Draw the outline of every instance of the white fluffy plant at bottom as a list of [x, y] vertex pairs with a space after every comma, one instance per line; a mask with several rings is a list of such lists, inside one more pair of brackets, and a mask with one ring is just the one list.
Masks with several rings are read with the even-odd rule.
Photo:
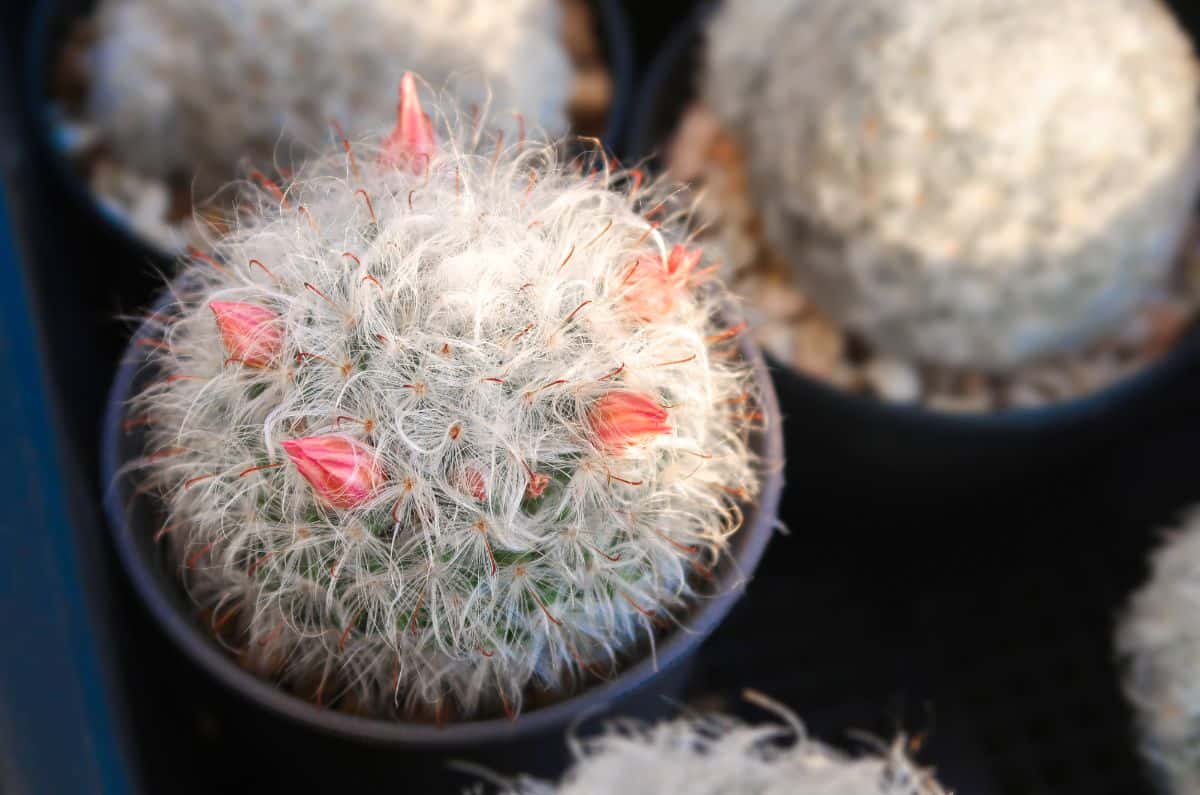
[[264, 187], [256, 211], [175, 280], [176, 302], [157, 316], [157, 333], [145, 342], [157, 380], [135, 399], [128, 423], [147, 425], [147, 454], [130, 466], [161, 498], [166, 514], [160, 537], [171, 545], [189, 591], [249, 666], [319, 700], [370, 714], [439, 720], [517, 713], [528, 692], [563, 695], [592, 675], [611, 676], [630, 655], [651, 653], [655, 630], [671, 625], [720, 559], [760, 481], [747, 436], [762, 420], [749, 367], [738, 353], [728, 294], [707, 279], [699, 252], [675, 243], [678, 219], [652, 223], [639, 210], [662, 210], [665, 193], [590, 157], [564, 163], [555, 145], [523, 142], [497, 149], [477, 126], [437, 137], [406, 76], [397, 128], [378, 148], [361, 145], [309, 165], [290, 185]]
[[1161, 772], [1172, 795], [1197, 795], [1200, 791], [1200, 512], [1195, 512], [1152, 558], [1150, 581], [1134, 595], [1119, 628], [1116, 639], [1118, 652], [1125, 664], [1125, 690], [1137, 713], [1144, 754]]
[[808, 738], [796, 716], [753, 693], [747, 696], [777, 712], [785, 723], [753, 726], [728, 716], [716, 715], [681, 718], [649, 726], [633, 721], [615, 723], [597, 737], [572, 741], [575, 762], [560, 784], [524, 779], [502, 790], [503, 795], [657, 795], [664, 793], [686, 793], [690, 795], [944, 795], [944, 791], [927, 771], [918, 768], [905, 752], [903, 737], [878, 755], [851, 757]]

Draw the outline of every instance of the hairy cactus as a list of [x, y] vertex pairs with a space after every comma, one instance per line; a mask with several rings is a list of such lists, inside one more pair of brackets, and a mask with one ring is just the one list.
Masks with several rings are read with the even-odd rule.
[[561, 12], [556, 0], [402, 2], [395, 0], [204, 0], [104, 0], [97, 14], [99, 38], [90, 55], [92, 84], [87, 112], [119, 163], [144, 177], [181, 179], [203, 197], [224, 184], [243, 157], [269, 164], [274, 157], [290, 168], [295, 146], [307, 152], [328, 142], [331, 119], [364, 131], [388, 127], [396, 83], [407, 69], [417, 71], [439, 88], [448, 82], [464, 107], [489, 103], [502, 113], [520, 112], [527, 122], [555, 134], [565, 131], [571, 67], [561, 41]]
[[161, 331], [145, 343], [159, 378], [135, 399], [129, 423], [147, 423], [147, 455], [131, 465], [160, 496], [166, 515], [161, 537], [170, 542], [190, 592], [218, 626], [233, 629], [253, 668], [375, 715], [470, 717], [518, 711], [527, 692], [564, 695], [588, 673], [603, 676], [652, 645], [655, 629], [675, 619], [721, 556], [760, 480], [747, 435], [762, 424], [757, 392], [726, 315], [731, 297], [708, 278], [698, 253], [672, 242], [686, 221], [670, 211], [652, 224], [638, 210], [662, 211], [666, 192], [591, 156], [564, 163], [555, 145], [523, 142], [497, 145], [498, 136], [448, 122], [440, 139], [419, 107], [413, 82], [405, 78], [399, 124], [381, 146], [360, 145], [312, 163], [285, 187], [264, 186], [256, 213], [219, 240], [174, 282], [178, 302], [157, 318]]
[[1200, 511], [1153, 556], [1151, 580], [1133, 597], [1117, 633], [1117, 650], [1125, 662], [1127, 694], [1137, 713], [1146, 757], [1159, 768], [1170, 785], [1169, 791], [1181, 795], [1200, 793]]
[[888, 353], [944, 364], [1001, 370], [1046, 353], [1073, 350], [1118, 324], [1162, 286], [1193, 210], [1200, 174], [1198, 147], [1200, 79], [1190, 43], [1160, 0], [790, 0], [781, 3], [727, 2], [710, 29], [706, 99], [746, 149], [751, 184], [769, 241], [790, 260], [800, 286], [846, 326], [862, 333]]
[[664, 793], [686, 793], [690, 795], [943, 795], [943, 791], [930, 774], [918, 768], [906, 755], [901, 737], [881, 756], [852, 758], [810, 739], [795, 715], [775, 706], [786, 724], [753, 726], [723, 715], [683, 718], [650, 726], [631, 721], [613, 724], [604, 734], [572, 743], [576, 761], [558, 786], [527, 778], [505, 788], [504, 795], [657, 795]]

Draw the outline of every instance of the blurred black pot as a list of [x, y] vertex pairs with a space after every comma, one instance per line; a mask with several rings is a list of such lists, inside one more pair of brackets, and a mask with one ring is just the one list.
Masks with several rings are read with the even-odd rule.
[[[691, 657], [741, 596], [745, 580], [752, 576], [774, 531], [782, 480], [783, 451], [778, 408], [765, 363], [752, 343], [744, 342], [742, 352], [754, 366], [756, 380], [762, 388], [769, 429], [754, 439], [755, 448], [771, 466], [757, 503], [747, 509], [745, 524], [733, 541], [728, 558], [717, 567], [712, 593], [701, 600], [684, 628], [658, 640], [654, 659], [644, 657], [612, 679], [555, 704], [526, 711], [511, 721], [504, 718], [451, 723], [443, 727], [370, 719], [315, 706], [242, 669], [201, 624], [197, 612], [166, 564], [163, 547], [154, 541], [156, 511], [152, 499], [138, 495], [130, 474], [121, 468], [144, 451], [144, 433], [122, 429], [127, 400], [156, 376], [145, 364], [145, 348], [138, 341], [154, 332], [145, 326], [132, 340], [109, 395], [102, 438], [101, 475], [105, 490], [104, 505], [118, 555], [138, 595], [156, 621], [194, 666], [235, 696], [232, 707], [219, 696], [206, 702], [209, 712], [224, 712], [218, 719], [225, 732], [246, 732], [265, 758], [306, 758], [315, 775], [360, 781], [366, 769], [388, 770], [414, 792], [453, 791], [443, 788], [463, 781], [446, 767], [449, 759], [466, 760], [498, 772], [557, 775], [566, 761], [562, 734], [572, 728], [586, 732], [596, 727], [601, 717], [631, 716], [649, 719], [669, 714], [682, 691]], [[321, 765], [320, 759], [333, 757], [351, 773]]]
[[[1044, 407], [975, 414], [949, 414], [912, 406], [894, 405], [836, 389], [773, 361], [772, 370], [785, 419], [789, 487], [781, 518], [798, 532], [780, 543], [763, 568], [764, 574], [795, 571], [796, 556], [815, 552], [856, 556], [868, 570], [904, 571], [908, 577], [942, 566], [990, 568], [1013, 561], [1012, 552], [1030, 557], [1046, 544], [1069, 545], [1098, 539], [1080, 534], [1071, 518], [1105, 504], [1124, 514], [1163, 515], [1155, 506], [1122, 506], [1121, 461], [1136, 455], [1151, 438], [1172, 433], [1188, 415], [1195, 416], [1200, 356], [1200, 330], [1193, 327], [1166, 357], [1129, 378], [1093, 394]], [[630, 159], [657, 157], [697, 93], [703, 62], [703, 27], [717, 3], [707, 1], [673, 33], [650, 68], [636, 104], [627, 150]], [[1176, 479], [1186, 474], [1175, 457], [1143, 462], [1146, 480]], [[849, 539], [831, 529], [844, 526], [875, 527], [869, 537]], [[921, 525], [921, 534], [889, 532], [897, 524]], [[1181, 498], [1180, 489], [1161, 489], [1156, 493]]]
[[[116, 246], [116, 256], [137, 266], [167, 270], [178, 255], [136, 232], [124, 218], [105, 207], [98, 199], [64, 149], [59, 122], [53, 111], [53, 77], [61, 55], [61, 46], [72, 26], [89, 17], [98, 0], [40, 0], [32, 16], [25, 76], [25, 108], [34, 127], [34, 141], [40, 155], [50, 166], [50, 175], [69, 199], [81, 207], [91, 224], [107, 231], [106, 237]], [[634, 58], [629, 22], [620, 0], [588, 0], [594, 15], [598, 41], [612, 80], [612, 100], [600, 139], [612, 150], [622, 141], [634, 91]], [[144, 305], [152, 296], [136, 294], [139, 284], [133, 284], [134, 294], [126, 296], [131, 300], [142, 299], [132, 305]]]

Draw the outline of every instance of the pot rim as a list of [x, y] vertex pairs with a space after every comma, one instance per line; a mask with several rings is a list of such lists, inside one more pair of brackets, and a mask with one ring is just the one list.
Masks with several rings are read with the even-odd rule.
[[[107, 397], [101, 443], [101, 481], [105, 514], [118, 557], [144, 605], [174, 643], [206, 673], [258, 706], [320, 732], [377, 745], [430, 749], [461, 748], [517, 738], [564, 727], [573, 720], [604, 710], [605, 706], [639, 689], [659, 673], [689, 657], [725, 618], [754, 574], [774, 531], [783, 485], [783, 443], [779, 405], [765, 361], [754, 342], [743, 337], [740, 350], [752, 367], [753, 377], [761, 391], [767, 426], [759, 435], [757, 452], [762, 460], [762, 484], [759, 498], [746, 508], [747, 519], [735, 535], [718, 570], [715, 592], [699, 597], [685, 625], [654, 641], [654, 653], [622, 669], [614, 678], [549, 705], [520, 713], [513, 721], [503, 717], [450, 723], [443, 727], [353, 715], [317, 706], [240, 667], [169, 593], [165, 583], [171, 575], [154, 564], [144, 541], [140, 544], [126, 508], [127, 493], [120, 486], [122, 416], [144, 359], [136, 355], [123, 358]], [[127, 351], [147, 351], [137, 343], [152, 332], [147, 322], [134, 334]], [[165, 306], [170, 295], [162, 295], [154, 308]]]
[[[1164, 356], [1095, 391], [1034, 407], [1009, 407], [987, 412], [946, 412], [918, 404], [893, 403], [847, 391], [810, 376], [764, 352], [764, 357], [772, 370], [817, 401], [828, 405], [839, 404], [850, 413], [933, 430], [960, 430], [973, 433], [1037, 432], [1069, 425], [1081, 425], [1122, 412], [1124, 406], [1176, 379], [1200, 360], [1200, 319], [1193, 318], [1191, 326]], [[654, 125], [660, 102], [679, 63], [702, 45], [703, 26], [720, 5], [720, 0], [704, 0], [671, 32], [651, 62], [633, 105], [635, 114], [629, 126], [625, 149], [633, 160], [658, 159], [663, 141], [658, 139]]]

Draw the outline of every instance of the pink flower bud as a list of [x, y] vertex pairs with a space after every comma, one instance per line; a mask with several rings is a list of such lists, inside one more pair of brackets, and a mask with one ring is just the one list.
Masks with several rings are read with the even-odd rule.
[[460, 478], [460, 483], [462, 488], [473, 496], [476, 500], [483, 501], [487, 498], [485, 478], [480, 470], [470, 466], [461, 471]]
[[671, 251], [665, 265], [658, 255], [639, 257], [631, 267], [624, 281], [626, 301], [635, 315], [645, 321], [652, 321], [662, 317], [672, 310], [680, 293], [686, 289], [688, 278], [701, 257], [703, 250], [697, 249], [690, 250], [678, 244]]
[[594, 403], [588, 413], [588, 421], [606, 452], [619, 454], [629, 447], [646, 441], [658, 435], [670, 433], [671, 429], [667, 421], [668, 415], [653, 396], [630, 391], [609, 392]]
[[282, 441], [282, 445], [299, 472], [309, 482], [320, 497], [334, 507], [346, 509], [358, 506], [369, 500], [387, 479], [371, 448], [351, 438], [336, 433], [293, 440]]
[[231, 358], [251, 367], [266, 367], [278, 354], [282, 345], [282, 330], [278, 322], [278, 315], [270, 310], [258, 305], [245, 303], [213, 301], [208, 304], [213, 313], [225, 347]]
[[436, 151], [436, 143], [431, 122], [423, 111], [417, 92], [415, 81], [411, 72], [406, 72], [401, 80], [400, 99], [397, 112], [397, 123], [393, 131], [384, 143], [384, 150], [381, 158], [384, 165], [395, 166], [408, 164], [414, 174], [420, 175], [425, 171]]
[[540, 498], [550, 483], [550, 477], [542, 473], [533, 472], [529, 477], [529, 481], [527, 487], [527, 495], [532, 498]]

